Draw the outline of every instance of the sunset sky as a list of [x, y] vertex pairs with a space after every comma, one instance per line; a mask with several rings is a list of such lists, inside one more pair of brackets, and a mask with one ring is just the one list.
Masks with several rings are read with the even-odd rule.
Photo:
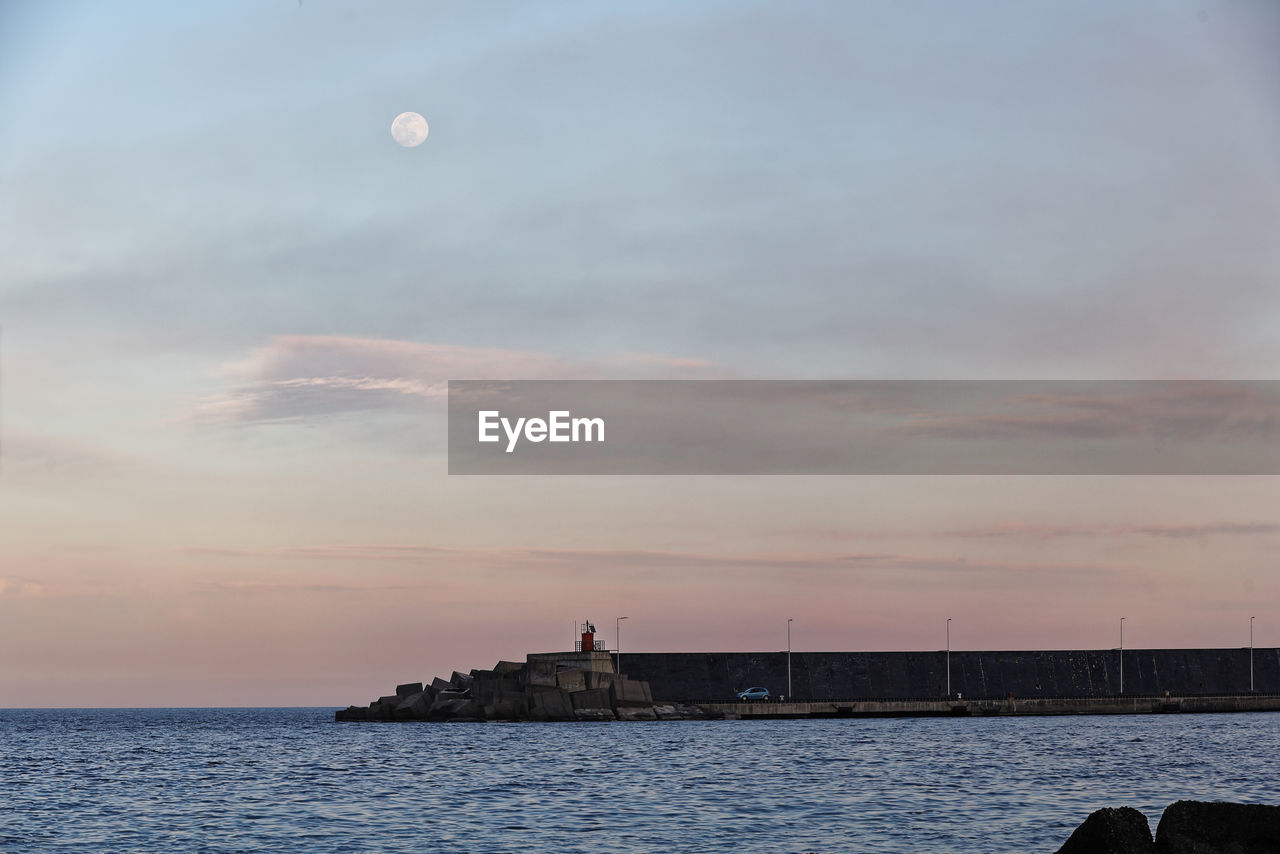
[[[781, 650], [790, 617], [795, 650], [941, 649], [948, 616], [955, 649], [1113, 648], [1125, 616], [1125, 646], [1244, 647], [1254, 615], [1257, 645], [1280, 646], [1280, 479], [1273, 477], [451, 477], [445, 472], [445, 383], [450, 379], [1280, 379], [1280, 6], [1268, 0], [1105, 2], [452, 3], [261, 0], [254, 2], [5, 4], [0, 15], [0, 706], [338, 705], [367, 702], [400, 683], [570, 646], [574, 621], [593, 619], [611, 647], [622, 614], [624, 651]], [[389, 135], [393, 117], [417, 110], [432, 126], [425, 145], [402, 149]]]

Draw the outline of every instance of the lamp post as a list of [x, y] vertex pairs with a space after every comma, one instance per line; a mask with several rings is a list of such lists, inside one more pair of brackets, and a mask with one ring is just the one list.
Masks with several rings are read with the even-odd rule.
[[1250, 678], [1250, 690], [1251, 694], [1255, 690], [1254, 683], [1253, 650], [1254, 643], [1253, 634], [1253, 626], [1255, 617], [1250, 616], [1250, 631], [1249, 654]]
[[620, 622], [629, 618], [626, 616], [616, 617], [615, 632], [616, 662], [618, 675], [621, 676], [621, 657], [620, 634]]
[[1119, 693], [1124, 694], [1123, 649], [1123, 632], [1125, 617], [1120, 617], [1120, 639], [1119, 654], [1120, 658], [1119, 677]]
[[947, 618], [946, 625], [946, 695], [949, 700], [951, 696], [951, 684], [950, 661], [950, 650], [949, 631], [952, 618]]
[[792, 695], [791, 647], [791, 625], [794, 618], [787, 618], [787, 695], [789, 699]]

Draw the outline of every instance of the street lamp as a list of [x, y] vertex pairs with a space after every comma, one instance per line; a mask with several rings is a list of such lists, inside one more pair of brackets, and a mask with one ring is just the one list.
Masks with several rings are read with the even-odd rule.
[[1253, 636], [1253, 626], [1255, 617], [1250, 616], [1250, 632], [1249, 655], [1250, 677], [1250, 690], [1251, 694], [1255, 690], [1254, 683], [1253, 650], [1254, 643]]
[[615, 639], [617, 671], [619, 676], [621, 676], [621, 657], [620, 634], [620, 622], [629, 618], [626, 616], [616, 617], [615, 634]]
[[951, 696], [951, 682], [950, 659], [950, 645], [949, 636], [950, 624], [953, 618], [947, 618], [946, 623], [946, 678], [947, 682], [946, 695], [949, 700]]
[[789, 699], [792, 695], [791, 654], [791, 624], [794, 618], [787, 618], [787, 695]]
[[1125, 617], [1120, 617], [1120, 639], [1119, 654], [1120, 658], [1119, 677], [1119, 693], [1123, 695], [1124, 689], [1123, 654], [1123, 632]]

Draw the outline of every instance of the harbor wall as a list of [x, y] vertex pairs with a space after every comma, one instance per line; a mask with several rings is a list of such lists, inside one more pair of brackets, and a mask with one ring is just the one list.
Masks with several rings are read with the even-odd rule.
[[[1120, 694], [1120, 654], [1118, 650], [1056, 650], [1052, 651], [951, 651], [950, 656], [951, 694], [971, 698], [1100, 697]], [[947, 657], [945, 652], [791, 652], [791, 697], [798, 699], [899, 699], [944, 697], [947, 689]], [[649, 682], [655, 701], [711, 701], [731, 698], [735, 692], [754, 686], [766, 686], [775, 697], [787, 694], [787, 653], [623, 653], [620, 668], [628, 677]], [[1250, 649], [1225, 649], [1127, 649], [1123, 652], [1124, 695], [1227, 695], [1250, 691]], [[1253, 688], [1259, 693], [1280, 693], [1280, 647], [1253, 649]]]

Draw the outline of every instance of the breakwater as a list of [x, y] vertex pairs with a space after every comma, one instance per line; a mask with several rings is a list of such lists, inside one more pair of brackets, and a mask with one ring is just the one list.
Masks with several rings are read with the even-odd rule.
[[[791, 652], [721, 653], [624, 653], [620, 662], [626, 676], [649, 683], [655, 701], [705, 701], [727, 699], [747, 687], [764, 686], [776, 697], [786, 695], [796, 700], [858, 699], [903, 700], [942, 697], [960, 695], [964, 698], [1081, 698], [1114, 696], [1227, 695], [1250, 693], [1250, 649], [1126, 649], [1123, 653], [1123, 692], [1121, 688], [1121, 653], [1117, 650], [988, 651], [951, 651], [949, 669], [946, 652]], [[1252, 652], [1253, 692], [1280, 694], [1280, 648], [1256, 648]], [[788, 657], [790, 661], [790, 692], [788, 688]]]
[[[1125, 650], [1124, 692], [1120, 692], [1119, 651], [967, 652], [939, 653], [636, 653], [623, 657], [603, 651], [528, 654], [525, 662], [501, 661], [493, 668], [406, 684], [364, 706], [351, 706], [334, 714], [339, 721], [634, 720], [717, 718], [907, 717], [1187, 713], [1280, 710], [1280, 649], [1260, 648], [1250, 650]], [[768, 688], [773, 696], [768, 701], [742, 702], [734, 694], [755, 685]]]

